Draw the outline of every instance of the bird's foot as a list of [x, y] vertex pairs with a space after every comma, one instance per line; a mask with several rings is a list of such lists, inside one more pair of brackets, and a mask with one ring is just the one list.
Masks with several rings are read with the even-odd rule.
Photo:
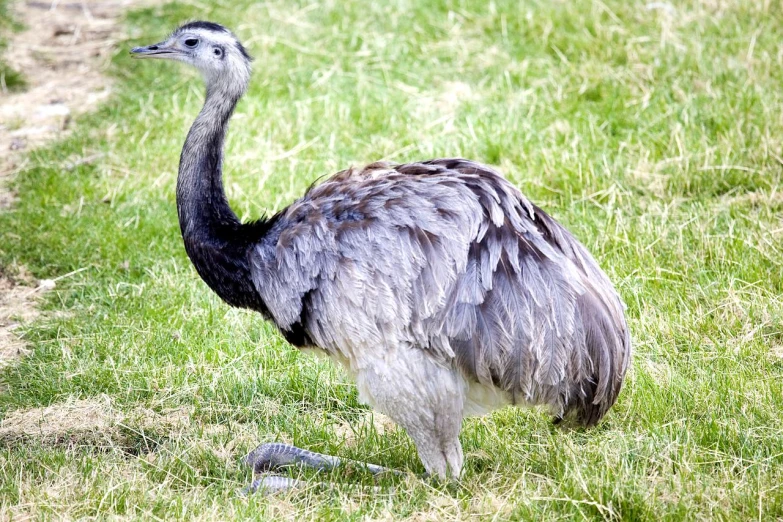
[[245, 457], [245, 463], [253, 468], [254, 473], [258, 474], [273, 470], [299, 465], [322, 471], [333, 469], [341, 463], [339, 458], [308, 451], [286, 443], [265, 443], [258, 446]]
[[401, 472], [373, 464], [339, 458], [302, 449], [295, 446], [283, 443], [266, 443], [260, 445], [245, 457], [245, 461], [253, 470], [255, 478], [249, 487], [245, 489], [245, 493], [250, 494], [261, 492], [265, 494], [272, 494], [300, 488], [311, 485], [328, 485], [321, 483], [313, 484], [303, 481], [270, 473], [270, 471], [296, 466], [301, 466], [318, 471], [329, 471], [339, 467], [350, 467], [355, 469], [368, 471], [374, 475], [385, 473], [402, 474]]
[[339, 467], [350, 467], [367, 471], [375, 475], [385, 473], [401, 474], [401, 472], [373, 464], [347, 459], [343, 459], [333, 456], [314, 452], [283, 443], [266, 443], [259, 446], [248, 454], [245, 461], [256, 474], [297, 465], [320, 471], [329, 471]]

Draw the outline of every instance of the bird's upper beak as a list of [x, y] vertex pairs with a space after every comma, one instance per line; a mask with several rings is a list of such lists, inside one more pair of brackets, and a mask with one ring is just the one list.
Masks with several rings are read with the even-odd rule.
[[174, 58], [179, 55], [181, 51], [168, 42], [162, 42], [152, 45], [132, 48], [130, 52], [134, 58]]

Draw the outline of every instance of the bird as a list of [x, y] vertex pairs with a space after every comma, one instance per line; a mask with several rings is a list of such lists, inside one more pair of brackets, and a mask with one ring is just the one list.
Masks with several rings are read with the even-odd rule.
[[[181, 152], [176, 188], [178, 219], [186, 252], [200, 277], [227, 305], [253, 310], [274, 324], [288, 343], [302, 350], [326, 354], [355, 380], [360, 400], [399, 424], [412, 439], [427, 475], [449, 480], [461, 478], [464, 458], [459, 436], [464, 419], [510, 405], [546, 408], [559, 423], [594, 426], [616, 401], [631, 359], [631, 341], [622, 298], [592, 255], [567, 229], [533, 203], [494, 168], [463, 158], [442, 158], [400, 164], [382, 161], [343, 170], [310, 187], [301, 197], [271, 216], [243, 223], [229, 206], [221, 176], [228, 123], [251, 78], [251, 56], [232, 31], [209, 20], [184, 23], [161, 43], [131, 49], [133, 57], [167, 59], [186, 63], [201, 71], [206, 87], [205, 102], [188, 133]], [[270, 490], [295, 486], [293, 479], [263, 473], [294, 463], [327, 470], [345, 461], [273, 441], [260, 446], [246, 458]], [[367, 465], [372, 473], [386, 470], [383, 466]]]

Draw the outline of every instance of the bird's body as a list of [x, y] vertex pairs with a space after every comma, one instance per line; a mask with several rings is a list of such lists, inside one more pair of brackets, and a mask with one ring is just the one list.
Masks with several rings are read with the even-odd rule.
[[[338, 173], [274, 217], [267, 234], [249, 253], [252, 278], [270, 317], [293, 344], [323, 350], [356, 376], [381, 364], [398, 367], [399, 350], [418, 349], [435, 364], [458, 372], [467, 388], [476, 383], [480, 395], [489, 396], [491, 404], [473, 403], [469, 410], [483, 412], [500, 403], [547, 405], [558, 415], [573, 407], [582, 392], [589, 394], [595, 380], [597, 406], [616, 396], [620, 384], [613, 376], [627, 363], [622, 346], [628, 342], [620, 300], [588, 253], [571, 235], [492, 169], [463, 159], [442, 159], [402, 165], [379, 163]], [[589, 351], [588, 334], [602, 344], [594, 361]], [[579, 412], [586, 420], [597, 414], [584, 404]], [[359, 389], [366, 400], [373, 404], [371, 391]], [[620, 358], [612, 361], [618, 347]]]
[[595, 424], [616, 400], [630, 357], [630, 340], [620, 297], [590, 254], [567, 230], [533, 204], [493, 169], [465, 159], [440, 159], [400, 165], [378, 163], [337, 173], [270, 218], [242, 225], [230, 209], [223, 192], [221, 174], [223, 142], [229, 117], [247, 82], [250, 67], [241, 67], [242, 44], [231, 53], [232, 34], [220, 26], [201, 22], [182, 26], [171, 38], [179, 42], [205, 41], [223, 49], [220, 75], [206, 65], [207, 101], [190, 132], [182, 152], [177, 194], [179, 217], [186, 249], [200, 276], [229, 304], [256, 310], [275, 323], [288, 341], [301, 348], [323, 352], [343, 366], [356, 380], [360, 398], [402, 425], [413, 439], [428, 473], [459, 476], [463, 458], [458, 436], [463, 416], [483, 413], [507, 404], [547, 406], [558, 418], [571, 416], [584, 425]]

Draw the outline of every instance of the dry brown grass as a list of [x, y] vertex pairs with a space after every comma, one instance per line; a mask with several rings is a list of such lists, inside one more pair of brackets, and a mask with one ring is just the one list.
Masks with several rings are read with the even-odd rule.
[[34, 408], [7, 412], [0, 424], [0, 439], [7, 442], [23, 439], [27, 440], [34, 439], [44, 444], [103, 442], [112, 442], [117, 439], [118, 427], [122, 415], [113, 408], [109, 397], [105, 396], [98, 399], [73, 399], [46, 407]]
[[347, 422], [343, 421], [333, 426], [333, 431], [338, 440], [340, 440], [348, 447], [355, 445], [364, 433], [368, 430], [372, 430], [377, 434], [381, 436], [396, 430], [397, 426], [391, 419], [384, 415], [376, 412], [368, 412], [357, 421]]
[[36, 281], [22, 265], [5, 269], [10, 275], [0, 272], [0, 368], [11, 364], [27, 352], [25, 344], [17, 332], [20, 327], [33, 321], [39, 314], [35, 306], [37, 299], [45, 292], [54, 288], [55, 282], [48, 280]]

